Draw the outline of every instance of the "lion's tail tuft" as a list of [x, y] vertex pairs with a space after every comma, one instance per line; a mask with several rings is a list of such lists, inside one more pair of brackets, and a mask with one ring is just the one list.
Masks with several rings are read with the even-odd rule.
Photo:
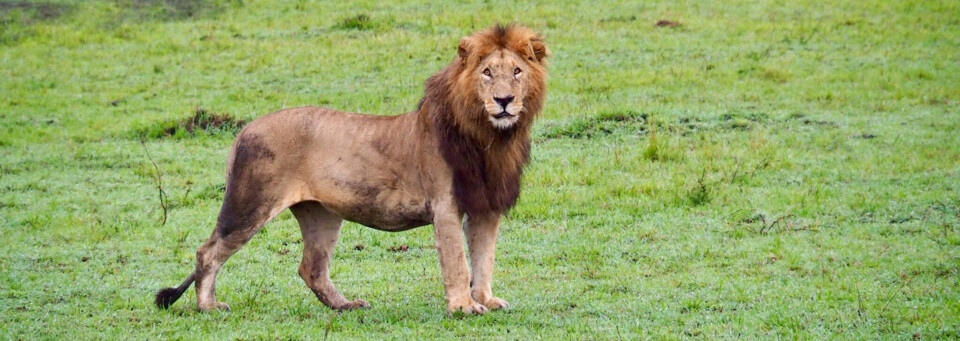
[[158, 291], [155, 298], [155, 303], [158, 308], [163, 309], [167, 309], [171, 305], [177, 301], [190, 286], [194, 282], [196, 273], [192, 273], [179, 287], [173, 288], [165, 288]]

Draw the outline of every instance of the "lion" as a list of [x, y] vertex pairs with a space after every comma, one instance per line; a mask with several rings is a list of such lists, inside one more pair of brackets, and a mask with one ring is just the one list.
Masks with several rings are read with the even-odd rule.
[[[231, 310], [228, 304], [216, 300], [215, 281], [221, 266], [270, 220], [289, 207], [301, 227], [304, 249], [299, 274], [321, 302], [332, 309], [345, 310], [371, 307], [365, 299], [348, 300], [331, 282], [329, 266], [344, 219], [383, 231], [396, 232], [433, 224], [448, 310], [476, 314], [509, 307], [508, 302], [493, 295], [491, 287], [496, 242], [502, 216], [517, 203], [524, 166], [529, 162], [531, 126], [545, 103], [549, 50], [542, 37], [527, 27], [498, 25], [462, 38], [454, 61], [426, 81], [425, 94], [416, 111], [394, 116], [375, 116], [315, 107], [288, 108], [256, 119], [240, 131], [229, 153], [225, 197], [213, 234], [198, 250], [196, 268], [179, 287], [159, 290], [155, 303], [161, 308], [168, 308], [196, 281], [197, 304], [200, 311]], [[469, 248], [469, 268], [464, 247], [464, 238]]]

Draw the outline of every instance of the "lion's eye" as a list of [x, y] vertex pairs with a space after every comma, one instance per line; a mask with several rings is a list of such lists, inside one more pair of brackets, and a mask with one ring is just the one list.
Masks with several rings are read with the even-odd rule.
[[483, 71], [483, 75], [488, 76], [488, 77], [491, 76], [491, 71], [488, 69], [486, 69]]
[[515, 68], [514, 73], [514, 75], [517, 75], [521, 73], [522, 72], [520, 68]]

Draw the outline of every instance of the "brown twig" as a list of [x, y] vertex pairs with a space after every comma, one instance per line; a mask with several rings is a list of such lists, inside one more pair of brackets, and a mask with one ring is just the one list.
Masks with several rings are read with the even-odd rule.
[[741, 162], [738, 161], [737, 164], [736, 168], [733, 173], [730, 179], [730, 183], [734, 183], [735, 182], [739, 172], [741, 166]]
[[158, 166], [156, 162], [152, 158], [149, 151], [145, 145], [145, 141], [141, 140], [141, 144], [149, 161], [152, 163], [155, 168], [156, 172], [156, 177], [157, 187], [159, 195], [160, 204], [163, 211], [163, 217], [162, 221], [161, 226], [164, 226], [167, 220], [168, 210], [166, 196], [165, 192], [162, 186], [162, 175]]
[[758, 232], [762, 234], [766, 231], [772, 230], [772, 228], [779, 224], [783, 220], [792, 216], [792, 214], [787, 214], [782, 216], [781, 216], [769, 224], [767, 224], [766, 220], [764, 215], [760, 215], [761, 220], [763, 224], [763, 225]]
[[891, 294], [878, 314], [878, 315], [882, 314], [890, 303], [911, 280], [909, 278], [905, 280], [904, 281], [898, 289], [892, 294]]
[[863, 322], [865, 318], [864, 319], [863, 312], [863, 301], [860, 292], [859, 285], [856, 286], [857, 292], [858, 307], [857, 310], [858, 316], [861, 320]]
[[749, 178], [752, 180], [757, 172], [766, 168], [770, 165], [772, 159], [768, 158], [764, 158], [755, 166], [754, 170], [750, 172]]

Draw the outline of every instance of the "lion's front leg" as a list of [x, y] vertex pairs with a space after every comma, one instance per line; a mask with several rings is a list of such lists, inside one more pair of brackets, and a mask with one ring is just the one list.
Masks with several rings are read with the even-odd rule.
[[500, 222], [500, 214], [492, 214], [486, 216], [468, 217], [466, 227], [472, 270], [471, 293], [472, 298], [492, 310], [509, 307], [509, 302], [493, 296], [491, 286], [495, 257], [495, 248]]
[[450, 212], [443, 213], [439, 209], [434, 222], [436, 242], [441, 268], [445, 292], [448, 304], [448, 310], [452, 312], [461, 311], [465, 313], [478, 314], [486, 313], [489, 309], [472, 298], [470, 292], [470, 273], [465, 254], [463, 232], [461, 225], [462, 214]]

